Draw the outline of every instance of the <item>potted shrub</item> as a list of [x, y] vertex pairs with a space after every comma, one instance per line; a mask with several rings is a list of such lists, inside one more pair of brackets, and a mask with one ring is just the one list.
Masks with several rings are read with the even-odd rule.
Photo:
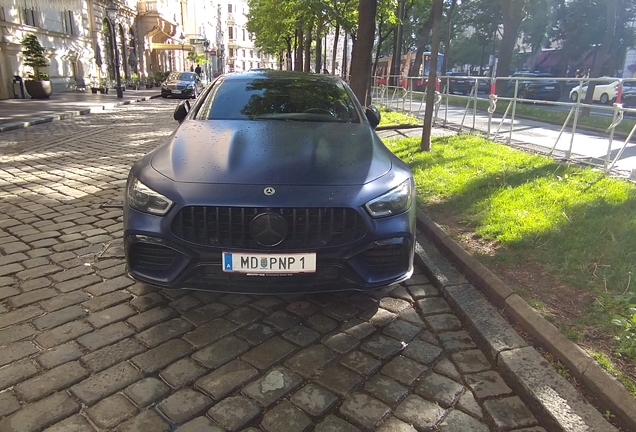
[[139, 88], [139, 78], [138, 74], [134, 73], [131, 76], [130, 83], [130, 87], [133, 89], [138, 90]]
[[38, 99], [42, 99], [49, 98], [52, 93], [52, 87], [51, 83], [48, 79], [48, 75], [40, 72], [40, 68], [48, 67], [45, 56], [45, 49], [34, 34], [27, 34], [21, 41], [23, 48], [24, 64], [33, 68], [34, 73], [29, 75], [30, 79], [24, 80], [25, 87], [31, 98]]
[[158, 71], [156, 73], [155, 71], [154, 77], [155, 87], [159, 87], [166, 77], [166, 75], [164, 72]]
[[145, 85], [146, 89], [149, 89], [154, 87], [154, 81], [153, 77], [147, 77], [145, 81]]
[[103, 79], [100, 79], [99, 87], [98, 89], [99, 93], [104, 94], [108, 94], [109, 86], [108, 80], [105, 78], [101, 78]]

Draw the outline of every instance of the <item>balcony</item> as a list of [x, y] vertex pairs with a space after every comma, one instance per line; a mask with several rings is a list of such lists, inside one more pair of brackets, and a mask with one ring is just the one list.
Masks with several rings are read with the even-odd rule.
[[138, 13], [143, 14], [157, 14], [162, 16], [166, 18], [173, 17], [175, 12], [172, 7], [171, 9], [165, 0], [150, 0], [146, 1], [137, 1], [137, 9]]

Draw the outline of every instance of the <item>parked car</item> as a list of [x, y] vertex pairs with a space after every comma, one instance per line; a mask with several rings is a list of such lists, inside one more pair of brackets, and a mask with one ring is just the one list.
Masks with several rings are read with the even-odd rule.
[[[412, 80], [412, 91], [426, 92], [428, 86], [429, 76], [423, 76], [425, 77], [413, 78], [409, 78], [409, 80]], [[436, 76], [436, 91], [440, 93], [442, 83], [440, 78]], [[409, 85], [405, 82], [405, 86]]]
[[164, 288], [190, 288], [228, 292], [279, 293], [370, 289], [401, 282], [412, 275], [415, 238], [415, 191], [410, 168], [385, 147], [374, 130], [381, 118], [375, 107], [364, 109], [345, 82], [334, 76], [270, 70], [224, 75], [215, 80], [193, 104], [184, 100], [175, 108], [174, 117], [181, 123], [168, 141], [135, 163], [129, 174], [124, 203], [124, 238], [127, 269], [133, 279]]
[[460, 93], [466, 95], [470, 92], [475, 82], [467, 78], [467, 73], [463, 72], [448, 72], [444, 75], [447, 77], [442, 79], [442, 83], [444, 88], [448, 85], [448, 93]]
[[[517, 72], [512, 75], [513, 78], [519, 78], [509, 80], [506, 85], [502, 96], [509, 97], [514, 96], [515, 82], [518, 81], [517, 97], [521, 99], [528, 99], [552, 101], [558, 101], [561, 96], [561, 88], [559, 82], [555, 80], [553, 75], [545, 73], [529, 72]], [[522, 78], [541, 78], [539, 79], [529, 79], [525, 80]]]
[[[612, 102], [616, 97], [620, 81], [615, 78], [609, 77], [602, 77], [612, 81], [609, 83], [597, 82], [594, 91], [592, 100], [605, 104]], [[588, 82], [584, 82], [582, 86], [580, 84], [574, 87], [570, 92], [569, 97], [571, 101], [576, 102], [579, 97], [585, 98], [588, 86]]]
[[177, 97], [196, 98], [199, 93], [203, 90], [203, 86], [199, 77], [195, 72], [172, 72], [161, 85], [161, 97], [166, 98], [172, 96]]
[[623, 82], [623, 91], [621, 97], [621, 102], [623, 106], [628, 108], [632, 108], [636, 107], [636, 82], [632, 81]]

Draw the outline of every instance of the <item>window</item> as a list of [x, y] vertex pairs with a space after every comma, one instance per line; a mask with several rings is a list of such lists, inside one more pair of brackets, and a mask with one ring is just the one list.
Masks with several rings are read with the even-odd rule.
[[75, 34], [74, 29], [74, 18], [73, 11], [71, 11], [67, 10], [67, 11], [62, 12], [62, 20], [64, 28], [64, 33], [71, 35]]
[[229, 55], [230, 57], [234, 57], [234, 48], [229, 48]]
[[232, 13], [232, 4], [228, 4], [228, 13]]
[[244, 42], [246, 38], [246, 34], [245, 29], [242, 29], [242, 39]]
[[249, 68], [252, 69], [253, 68], [253, 64], [250, 60], [249, 64]]
[[245, 71], [246, 69], [246, 62], [244, 61], [242, 61], [242, 70]]
[[[217, 87], [215, 92], [208, 93], [206, 100], [197, 113], [197, 119], [239, 119], [268, 118], [293, 119], [332, 122], [360, 122], [355, 105], [343, 85], [335, 83], [315, 82], [310, 80], [278, 79], [261, 80], [257, 78], [249, 79], [242, 79], [226, 80]], [[331, 113], [306, 113], [313, 108], [327, 111]]]
[[244, 49], [242, 49], [242, 57], [245, 58], [246, 56], [246, 50]]
[[250, 58], [253, 58], [253, 50], [250, 50], [249, 53]]
[[26, 8], [24, 9], [23, 10], [23, 24], [36, 27], [37, 26], [36, 13], [34, 9], [32, 8], [28, 9]]
[[260, 51], [257, 51], [257, 58], [260, 59], [261, 57], [261, 55]]
[[5, 21], [5, 16], [4, 7], [0, 7], [0, 21]]
[[229, 27], [228, 30], [228, 36], [230, 40], [234, 40], [234, 31], [233, 27]]

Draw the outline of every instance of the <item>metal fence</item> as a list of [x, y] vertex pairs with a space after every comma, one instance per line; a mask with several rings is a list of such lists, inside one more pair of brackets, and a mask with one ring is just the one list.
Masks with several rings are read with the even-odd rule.
[[[561, 159], [598, 166], [617, 175], [636, 177], [636, 147], [630, 147], [630, 141], [636, 129], [634, 119], [625, 118], [625, 114], [636, 114], [636, 108], [626, 106], [622, 101], [626, 99], [636, 107], [636, 79], [600, 78], [509, 77], [493, 79], [489, 77], [469, 76], [440, 76], [435, 99], [434, 125], [453, 128], [457, 130], [483, 134], [491, 140], [525, 148]], [[372, 98], [374, 104], [424, 118], [426, 79], [421, 77], [391, 77], [373, 77]], [[568, 113], [558, 132], [556, 123], [538, 120], [532, 121], [518, 115], [519, 104], [543, 109], [548, 113], [561, 111]], [[592, 110], [592, 118], [611, 120], [605, 131], [592, 131], [580, 124], [581, 114], [584, 109]], [[597, 82], [594, 98], [607, 102], [587, 104], [583, 102], [588, 82]], [[623, 122], [632, 123], [628, 133], [617, 134], [615, 128]], [[555, 90], [549, 97], [555, 96], [560, 89], [560, 97], [555, 100], [534, 99], [551, 90]], [[506, 88], [505, 96], [497, 95], [495, 91], [498, 81], [504, 81], [500, 87]], [[507, 104], [503, 114], [497, 111], [497, 104]], [[454, 95], [450, 91], [457, 91], [463, 95]], [[480, 90], [485, 92], [484, 96], [479, 96]], [[552, 83], [559, 89], [550, 88]]]

